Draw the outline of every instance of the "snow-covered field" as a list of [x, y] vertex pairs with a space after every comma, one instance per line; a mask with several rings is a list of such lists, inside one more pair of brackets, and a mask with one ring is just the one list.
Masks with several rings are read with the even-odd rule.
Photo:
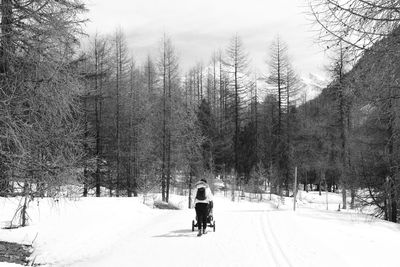
[[[314, 192], [308, 194], [303, 191], [296, 212], [292, 212], [292, 202], [288, 199], [277, 209], [275, 195], [272, 200], [258, 203], [245, 201], [233, 202], [221, 195], [216, 197], [214, 213], [216, 222], [216, 232], [210, 232], [199, 238], [191, 229], [191, 222], [195, 213], [193, 209], [186, 209], [188, 199], [174, 195], [171, 200], [182, 210], [159, 210], [142, 204], [143, 198], [82, 198], [74, 200], [62, 199], [57, 201], [50, 199], [35, 200], [30, 206], [29, 213], [32, 220], [28, 227], [11, 230], [0, 229], [0, 240], [33, 244], [35, 250], [32, 257], [36, 263], [53, 266], [159, 266], [162, 262], [162, 266], [306, 266], [394, 266], [397, 261], [397, 252], [400, 245], [400, 225], [387, 222], [356, 212], [336, 212], [340, 195], [329, 194], [330, 209], [326, 211], [325, 196]], [[15, 208], [18, 203], [18, 199], [0, 199], [0, 223], [11, 219]]]

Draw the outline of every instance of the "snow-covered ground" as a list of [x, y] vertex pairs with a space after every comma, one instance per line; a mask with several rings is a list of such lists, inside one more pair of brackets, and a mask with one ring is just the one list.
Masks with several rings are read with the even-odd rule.
[[[12, 230], [0, 229], [0, 240], [13, 241], [29, 244], [33, 242], [35, 263], [53, 266], [159, 266], [162, 262], [162, 266], [306, 266], [393, 266], [397, 261], [397, 252], [400, 245], [400, 225], [387, 222], [356, 212], [340, 212], [336, 211], [340, 195], [329, 194], [330, 209], [327, 211], [323, 201], [326, 196], [319, 196], [317, 192], [302, 193], [296, 212], [292, 212], [292, 202], [288, 199], [276, 209], [277, 199], [274, 195], [272, 201], [256, 202], [241, 201], [233, 202], [221, 195], [216, 197], [214, 213], [216, 222], [216, 232], [211, 231], [202, 237], [197, 237], [191, 228], [191, 222], [194, 217], [194, 210], [184, 208], [188, 205], [186, 197], [172, 196], [172, 202], [182, 210], [159, 210], [142, 204], [143, 198], [82, 198], [73, 200], [63, 199], [56, 201], [49, 199], [36, 200], [31, 203], [29, 212], [32, 220], [30, 226]], [[0, 222], [10, 220], [18, 200], [14, 199], [0, 199]]]

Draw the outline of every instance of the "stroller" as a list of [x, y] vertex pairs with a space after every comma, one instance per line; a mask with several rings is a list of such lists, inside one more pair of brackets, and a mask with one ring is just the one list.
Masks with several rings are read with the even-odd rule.
[[[212, 200], [208, 206], [207, 226], [213, 228], [214, 233], [215, 231], [215, 221], [213, 215], [213, 202]], [[195, 231], [195, 228], [198, 227], [198, 220], [197, 215], [195, 219], [196, 220], [192, 220], [192, 231]]]

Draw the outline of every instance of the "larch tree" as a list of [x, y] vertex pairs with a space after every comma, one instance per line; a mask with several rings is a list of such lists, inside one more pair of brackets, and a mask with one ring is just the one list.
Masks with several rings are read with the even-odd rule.
[[171, 162], [172, 128], [171, 121], [173, 120], [172, 115], [172, 96], [177, 93], [179, 85], [178, 61], [171, 39], [165, 35], [164, 36], [161, 46], [161, 55], [158, 64], [159, 72], [161, 77], [160, 82], [161, 82], [163, 107], [162, 116], [162, 182], [162, 200], [168, 202], [169, 198], [169, 191], [171, 179]]
[[128, 149], [127, 176], [126, 174], [127, 182], [126, 186], [127, 188], [127, 193], [128, 197], [132, 197], [132, 193], [136, 198], [138, 194], [137, 189], [137, 182], [139, 178], [139, 150], [138, 146], [139, 142], [139, 127], [138, 118], [140, 101], [139, 96], [140, 96], [139, 89], [139, 74], [136, 69], [135, 64], [132, 59], [129, 65], [129, 94], [128, 109], [129, 107], [128, 116], [129, 116], [128, 129], [129, 134], [128, 139]]
[[299, 98], [299, 92], [302, 88], [302, 84], [300, 79], [293, 67], [289, 59], [286, 65], [285, 76], [285, 84], [286, 112], [286, 123], [285, 132], [286, 138], [287, 160], [288, 160], [287, 164], [286, 175], [285, 173], [287, 183], [291, 182], [290, 181], [290, 177], [291, 170], [293, 170], [295, 166], [293, 166], [294, 160], [293, 149], [293, 138], [296, 131], [296, 124], [297, 120], [296, 115], [296, 105]]
[[[123, 102], [128, 90], [129, 63], [129, 58], [126, 40], [122, 30], [117, 30], [115, 34], [114, 41], [114, 55], [115, 53], [114, 63], [115, 73], [114, 71], [115, 78], [114, 83], [115, 81], [115, 142], [116, 176], [116, 182], [115, 186], [116, 192], [116, 197], [120, 196], [120, 191], [122, 184], [122, 163], [123, 159], [122, 146], [122, 126], [123, 112], [122, 114]], [[130, 177], [126, 178], [130, 180]]]
[[349, 59], [347, 50], [348, 46], [344, 47], [341, 43], [337, 50], [337, 54], [333, 62], [330, 70], [333, 80], [332, 87], [334, 91], [333, 97], [336, 103], [333, 112], [337, 115], [334, 124], [336, 124], [338, 129], [339, 140], [340, 174], [340, 179], [339, 181], [342, 187], [342, 208], [347, 209], [347, 191], [349, 183], [347, 177], [349, 174], [348, 155], [347, 126], [347, 122], [350, 99], [348, 86], [345, 80], [345, 76], [348, 71]]
[[[79, 119], [81, 87], [79, 75], [76, 71], [77, 59], [75, 52], [78, 36], [81, 32], [82, 15], [85, 11], [84, 4], [79, 1], [44, 2], [30, 1], [12, 1], [4, 0], [0, 7], [1, 14], [0, 23], [0, 88], [2, 88], [0, 95], [1, 105], [0, 112], [1, 152], [0, 163], [2, 172], [1, 177], [9, 182], [13, 180], [21, 182], [24, 186], [23, 193], [26, 197], [21, 212], [21, 224], [26, 225], [26, 208], [29, 197], [35, 194], [51, 196], [56, 193], [55, 188], [78, 176], [73, 170], [79, 166], [83, 156], [81, 143], [83, 128]], [[6, 188], [6, 194], [10, 194], [13, 188]], [[32, 184], [37, 184], [36, 191], [31, 186]]]
[[108, 39], [101, 37], [96, 36], [94, 40], [94, 63], [95, 71], [94, 69], [95, 80], [94, 84], [95, 98], [95, 133], [96, 147], [95, 151], [96, 159], [95, 182], [95, 190], [96, 197], [100, 197], [101, 193], [101, 176], [103, 161], [104, 163], [103, 156], [103, 127], [102, 123], [103, 119], [103, 103], [105, 95], [104, 94], [104, 88], [109, 78], [109, 66], [111, 47]]
[[158, 185], [160, 180], [157, 172], [159, 168], [158, 163], [160, 158], [159, 153], [159, 127], [161, 123], [159, 120], [162, 115], [159, 111], [160, 101], [161, 97], [158, 85], [160, 76], [157, 72], [157, 67], [150, 55], [149, 54], [142, 68], [143, 69], [142, 74], [138, 74], [141, 78], [143, 82], [138, 81], [139, 83], [137, 89], [140, 89], [140, 101], [138, 104], [138, 110], [139, 116], [137, 117], [138, 129], [139, 136], [138, 140], [139, 154], [139, 164], [141, 171], [138, 176], [138, 189], [145, 193], [154, 188]]
[[269, 70], [266, 80], [267, 83], [270, 88], [270, 92], [276, 96], [278, 110], [276, 114], [277, 118], [276, 126], [274, 126], [274, 131], [276, 143], [276, 150], [274, 150], [274, 161], [277, 167], [279, 180], [279, 187], [285, 186], [286, 194], [289, 194], [290, 175], [293, 159], [293, 153], [292, 136], [295, 119], [294, 113], [296, 109], [296, 103], [301, 85], [301, 83], [289, 59], [287, 46], [278, 36], [271, 45], [271, 51], [270, 58], [268, 62]]
[[235, 173], [236, 185], [240, 183], [239, 178], [239, 139], [241, 124], [241, 115], [244, 104], [244, 98], [248, 85], [247, 77], [249, 60], [242, 41], [238, 34], [231, 38], [231, 39], [226, 51], [224, 62], [224, 66], [231, 79], [231, 83], [229, 85], [231, 100], [232, 114], [234, 127], [233, 144], [233, 155], [234, 153], [233, 166]]
[[157, 75], [156, 71], [156, 67], [150, 55], [148, 55], [145, 62], [144, 67], [144, 73], [146, 89], [147, 89], [149, 95], [151, 96], [155, 94], [157, 79], [156, 75]]
[[278, 119], [277, 132], [278, 138], [282, 135], [283, 129], [283, 116], [285, 101], [285, 88], [286, 78], [285, 80], [287, 65], [287, 47], [285, 43], [278, 37], [277, 37], [271, 45], [270, 50], [271, 51], [270, 58], [267, 63], [269, 68], [267, 77], [266, 81], [268, 85], [272, 86], [273, 93], [276, 94], [278, 102]]
[[[285, 106], [285, 96], [287, 92], [285, 87], [286, 81], [286, 73], [288, 61], [287, 58], [287, 46], [278, 36], [271, 45], [270, 50], [271, 52], [269, 61], [267, 62], [269, 67], [266, 82], [271, 88], [272, 94], [276, 95], [278, 112], [277, 110], [277, 123], [274, 131], [276, 135], [276, 148], [274, 158], [274, 163], [276, 164], [279, 171], [278, 176], [279, 180], [278, 185], [280, 191], [284, 183], [282, 176], [282, 171], [286, 168], [287, 158], [287, 152], [285, 149], [285, 143], [283, 130], [283, 126]], [[288, 186], [287, 182], [285, 186]]]

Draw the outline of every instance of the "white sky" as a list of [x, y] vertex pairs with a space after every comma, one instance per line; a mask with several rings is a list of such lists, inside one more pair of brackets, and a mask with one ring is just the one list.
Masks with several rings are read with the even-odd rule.
[[267, 68], [265, 62], [268, 57], [270, 43], [278, 35], [288, 44], [290, 56], [295, 67], [300, 74], [305, 76], [309, 73], [324, 75], [324, 67], [327, 63], [327, 58], [324, 54], [322, 47], [316, 43], [316, 37], [312, 30], [311, 23], [305, 16], [305, 0], [182, 0], [86, 0], [90, 22], [86, 24], [89, 35], [96, 32], [107, 34], [112, 34], [119, 26], [126, 33], [129, 46], [134, 56], [139, 63], [150, 53], [154, 56], [158, 56], [158, 47], [164, 31], [171, 37], [178, 53], [182, 71], [186, 70], [200, 61], [207, 65], [213, 52], [219, 49], [225, 49], [231, 37], [236, 33], [241, 36], [245, 47], [250, 56], [252, 68], [260, 74], [265, 73]]

